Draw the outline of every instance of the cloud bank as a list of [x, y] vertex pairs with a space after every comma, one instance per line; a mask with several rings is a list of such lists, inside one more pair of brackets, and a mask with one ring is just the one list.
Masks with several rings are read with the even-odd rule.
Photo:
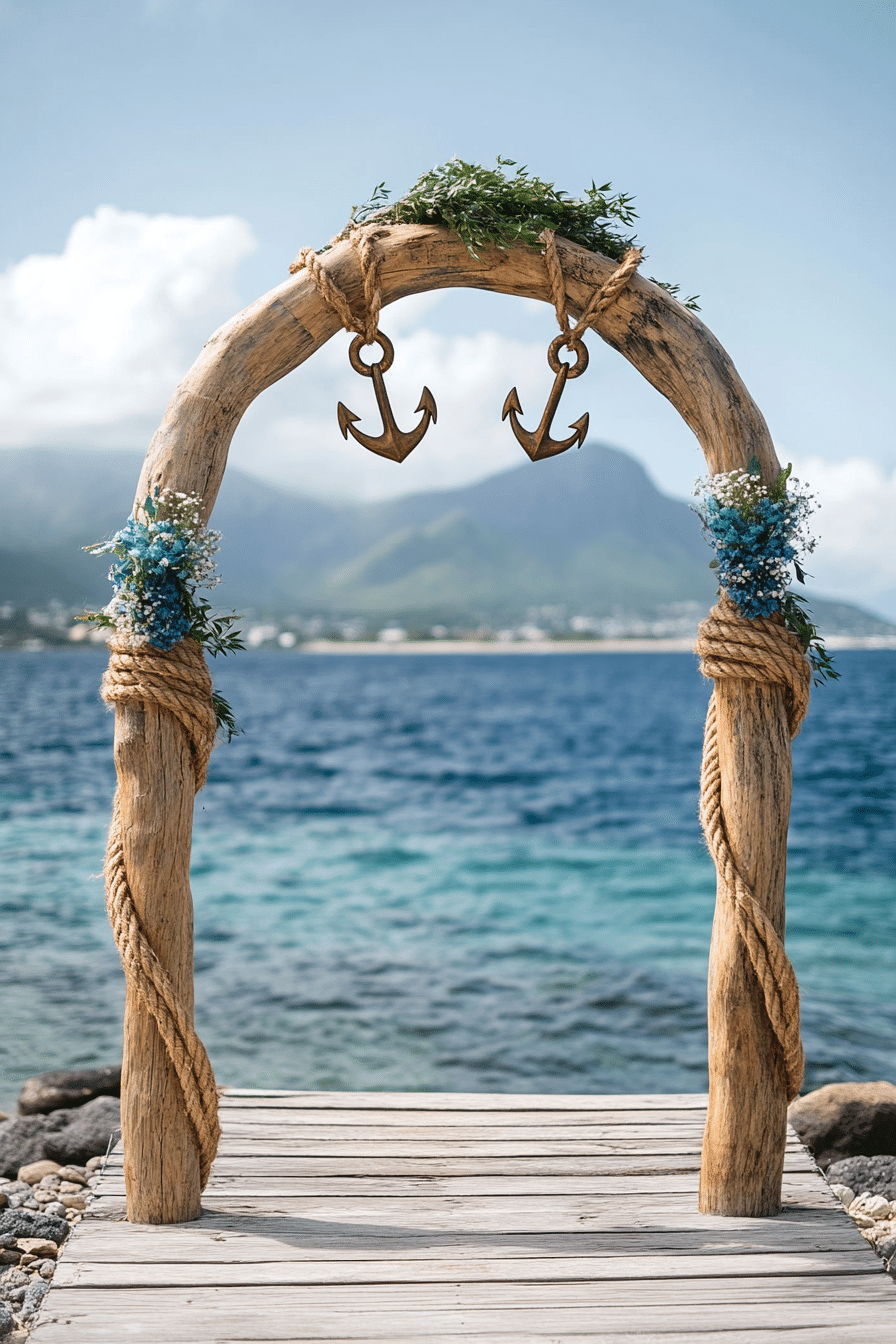
[[[235, 217], [197, 218], [135, 213], [104, 206], [74, 224], [61, 255], [30, 255], [0, 276], [0, 442], [10, 446], [62, 443], [121, 446], [146, 442], [177, 384], [212, 330], [239, 307], [235, 270], [256, 244], [247, 222]], [[518, 336], [488, 330], [449, 336], [433, 329], [442, 294], [418, 295], [384, 311], [384, 326], [396, 341], [396, 360], [386, 379], [398, 425], [410, 428], [424, 383], [435, 393], [440, 415], [417, 451], [400, 467], [340, 438], [335, 405], [341, 399], [360, 417], [359, 429], [375, 434], [381, 430], [371, 382], [350, 371], [346, 335], [338, 336], [308, 362], [251, 406], [233, 441], [232, 460], [251, 472], [309, 494], [374, 499], [412, 491], [461, 485], [527, 461], [500, 412], [507, 392], [517, 385], [527, 427], [536, 425], [553, 381], [545, 360], [546, 341], [525, 338], [543, 327], [541, 315], [522, 305]], [[858, 602], [896, 618], [892, 531], [896, 508], [896, 472], [856, 455], [839, 463], [809, 456], [797, 462], [797, 473], [816, 489], [821, 506], [815, 529], [822, 542], [811, 563], [814, 591]], [[557, 434], [586, 410], [592, 411], [592, 436], [633, 451], [675, 490], [673, 481], [701, 473], [697, 447], [675, 413], [627, 366], [593, 339], [590, 375], [567, 387], [556, 424]]]
[[896, 617], [896, 569], [893, 540], [896, 511], [896, 469], [889, 469], [867, 458], [854, 456], [842, 461], [831, 462], [818, 457], [808, 457], [795, 462], [795, 475], [809, 483], [818, 498], [819, 510], [812, 520], [812, 529], [820, 544], [809, 565], [814, 590], [878, 609], [891, 617]]
[[150, 216], [101, 205], [93, 215], [76, 221], [61, 254], [29, 256], [0, 275], [0, 437], [4, 443], [20, 445], [53, 440], [80, 427], [113, 425], [134, 416], [161, 414], [176, 383], [188, 367], [206, 337], [237, 305], [232, 278], [238, 262], [256, 246], [249, 226], [237, 217], [195, 218], [166, 215]]

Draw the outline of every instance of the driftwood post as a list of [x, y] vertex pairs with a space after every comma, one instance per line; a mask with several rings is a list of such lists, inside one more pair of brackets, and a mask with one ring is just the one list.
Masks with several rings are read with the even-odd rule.
[[[761, 989], [745, 954], [723, 882], [720, 877], [709, 961], [708, 994], [709, 1058], [709, 1099], [700, 1182], [700, 1211], [732, 1216], [766, 1216], [779, 1213], [786, 1134], [787, 1099], [780, 1049], [769, 1022]], [[734, 679], [715, 683], [723, 807], [728, 838], [739, 867], [783, 938], [785, 913], [786, 844], [791, 798], [791, 748], [781, 688]]]
[[[194, 791], [193, 767], [185, 737], [179, 725], [159, 706], [127, 704], [116, 708], [115, 757], [123, 818], [123, 847], [135, 906], [151, 945], [170, 976], [181, 1001], [192, 1016], [193, 998], [193, 912], [189, 878]], [[122, 1084], [122, 1122], [128, 1215], [131, 1222], [153, 1224], [188, 1221], [200, 1216], [199, 1159], [191, 1125], [184, 1110], [179, 1082], [157, 1028], [131, 983], [126, 998]]]
[[[263, 390], [305, 361], [340, 329], [340, 321], [302, 270], [215, 332], [176, 392], [148, 451], [135, 496], [140, 501], [157, 485], [200, 495], [208, 520], [225, 468], [229, 444], [243, 412]], [[770, 1029], [736, 929], [721, 901], [713, 932], [709, 989], [710, 1041], [710, 1098], [701, 1186], [701, 1208], [727, 1214], [767, 1214], [778, 1210], [784, 1147], [786, 1094]], [[193, 789], [192, 767], [178, 728], [159, 709], [118, 709], [116, 743], [127, 860], [136, 905], [161, 963], [177, 985], [184, 1006], [192, 1007], [192, 918], [188, 876]], [[711, 473], [742, 467], [755, 455], [768, 481], [779, 467], [765, 422], [723, 348], [699, 319], [654, 284], [636, 275], [615, 303], [595, 320], [594, 329], [671, 401], [698, 438]], [[745, 874], [776, 925], [783, 927], [784, 851], [790, 800], [790, 755], [780, 688], [730, 680], [719, 687], [724, 807], [731, 845]], [[199, 1206], [198, 1158], [165, 1053], [138, 997], [129, 991], [126, 1011], [123, 1122], [129, 1219], [172, 1223], [196, 1217]], [[531, 248], [487, 249], [473, 259], [457, 236], [441, 228], [405, 224], [382, 231], [379, 279], [383, 305], [425, 290], [466, 286], [551, 302], [544, 258]], [[571, 313], [578, 316], [616, 268], [616, 263], [557, 237]], [[355, 250], [345, 241], [326, 254], [324, 265], [358, 311], [363, 305], [362, 278]]]

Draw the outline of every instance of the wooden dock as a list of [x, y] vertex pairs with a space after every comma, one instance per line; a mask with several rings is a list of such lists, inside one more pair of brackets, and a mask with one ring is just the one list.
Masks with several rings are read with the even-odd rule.
[[423, 1344], [469, 1339], [477, 1344], [652, 1344], [782, 1344], [834, 1344], [896, 1337], [896, 1287], [792, 1134], [786, 1155], [783, 1214], [774, 1219], [722, 1219], [697, 1213], [697, 1187], [705, 1098], [691, 1095], [603, 1096], [230, 1092], [222, 1099], [222, 1143], [198, 1222], [155, 1228], [125, 1222], [120, 1151], [109, 1161], [94, 1207], [69, 1240], [33, 1334], [37, 1344], [103, 1344], [145, 1339], [156, 1344], [217, 1344], [370, 1340]]

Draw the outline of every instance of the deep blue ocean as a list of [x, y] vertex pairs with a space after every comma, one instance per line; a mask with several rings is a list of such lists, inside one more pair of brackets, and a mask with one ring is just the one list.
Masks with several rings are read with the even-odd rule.
[[[208, 786], [197, 798], [193, 853], [197, 1023], [221, 1083], [265, 1087], [578, 1092], [703, 1090], [706, 1085], [705, 979], [715, 880], [696, 819], [700, 748], [709, 687], [687, 654], [330, 655], [256, 651], [213, 663], [215, 682], [231, 702], [246, 732], [213, 754]], [[0, 1108], [8, 1111], [25, 1076], [60, 1066], [114, 1062], [119, 1058], [124, 981], [106, 919], [100, 870], [113, 787], [112, 716], [97, 696], [106, 651], [81, 649], [0, 654]], [[788, 882], [788, 948], [801, 983], [808, 1084], [896, 1076], [896, 652], [838, 653], [841, 681], [815, 690], [807, 723], [794, 745], [795, 781]]]

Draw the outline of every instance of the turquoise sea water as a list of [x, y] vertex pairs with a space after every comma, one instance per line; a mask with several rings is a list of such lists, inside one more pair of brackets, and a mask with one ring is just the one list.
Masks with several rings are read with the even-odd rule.
[[[699, 1090], [705, 1087], [705, 978], [715, 879], [695, 821], [700, 744], [708, 690], [689, 655], [407, 655], [375, 658], [259, 651], [218, 663], [212, 670], [247, 732], [214, 754], [208, 786], [197, 799], [193, 862], [196, 921], [197, 1022], [220, 1081], [250, 1086], [571, 1091]], [[0, 656], [0, 959], [0, 1108], [8, 1110], [23, 1077], [45, 1068], [117, 1059], [123, 979], [105, 917], [100, 872], [113, 778], [110, 716], [97, 697], [104, 651], [76, 649]], [[896, 1076], [896, 655], [886, 651], [841, 653], [842, 681], [815, 691], [807, 724], [794, 746], [795, 786], [788, 887], [788, 948], [801, 982], [809, 1082]]]

